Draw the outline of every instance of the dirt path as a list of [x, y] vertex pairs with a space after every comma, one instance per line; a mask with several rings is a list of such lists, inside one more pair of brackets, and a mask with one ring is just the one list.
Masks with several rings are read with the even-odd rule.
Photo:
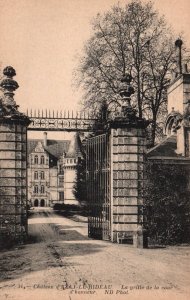
[[57, 215], [50, 209], [36, 209], [29, 220], [29, 230], [31, 242], [8, 251], [0, 252], [0, 299], [17, 299], [21, 300], [34, 299], [70, 299], [139, 299], [169, 299], [188, 299], [189, 273], [189, 247], [173, 247], [158, 249], [136, 249], [131, 246], [125, 245], [119, 245], [101, 241], [92, 240], [87, 237], [87, 224], [73, 221]]

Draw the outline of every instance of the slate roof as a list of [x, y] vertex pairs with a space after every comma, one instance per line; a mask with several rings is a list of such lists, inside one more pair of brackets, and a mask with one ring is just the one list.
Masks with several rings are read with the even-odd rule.
[[151, 149], [147, 152], [147, 156], [148, 160], [156, 162], [168, 163], [187, 164], [189, 165], [190, 159], [190, 158], [186, 156], [182, 156], [181, 154], [176, 153], [177, 151], [177, 138], [175, 135], [171, 135], [173, 136], [168, 137], [159, 144]]
[[66, 157], [73, 158], [79, 157], [83, 157], [82, 149], [82, 145], [79, 134], [80, 133], [76, 133], [71, 141], [70, 145], [69, 146], [68, 151], [66, 153]]
[[[48, 138], [47, 143], [47, 147], [44, 147], [44, 148], [49, 154], [58, 159], [63, 153], [63, 152], [67, 152], [69, 147], [70, 141], [68, 140], [49, 140]], [[43, 139], [29, 139], [27, 143], [28, 150], [28, 154], [32, 153], [39, 142], [41, 142], [43, 146]]]
[[172, 157], [176, 158], [182, 156], [176, 153], [177, 145], [177, 138], [175, 135], [171, 135], [173, 136], [168, 137], [165, 139], [159, 144], [154, 147], [148, 151], [148, 157], [152, 158], [157, 157]]

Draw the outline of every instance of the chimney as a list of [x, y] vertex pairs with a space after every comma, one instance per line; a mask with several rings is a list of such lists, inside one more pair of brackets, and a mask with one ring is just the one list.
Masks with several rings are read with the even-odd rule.
[[43, 135], [44, 147], [47, 147], [47, 132], [44, 132]]
[[177, 66], [178, 70], [177, 72], [178, 74], [182, 74], [182, 53], [181, 49], [182, 51], [182, 47], [183, 41], [181, 39], [177, 39], [175, 42], [175, 45], [177, 49]]

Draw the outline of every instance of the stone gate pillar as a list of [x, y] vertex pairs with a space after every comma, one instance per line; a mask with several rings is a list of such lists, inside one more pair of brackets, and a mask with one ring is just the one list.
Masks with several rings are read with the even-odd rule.
[[14, 94], [13, 92], [18, 88], [18, 84], [13, 78], [16, 74], [15, 70], [11, 67], [6, 67], [3, 71], [4, 77], [0, 84], [0, 85], [3, 90], [4, 94], [0, 102], [0, 247], [6, 246], [5, 245], [23, 241], [27, 235], [27, 192], [26, 194], [27, 184], [26, 164], [27, 156], [27, 127], [30, 122], [26, 116], [18, 111], [18, 107], [13, 98]]
[[126, 75], [122, 81], [122, 88], [120, 92], [122, 99], [122, 106], [120, 113], [109, 124], [111, 135], [111, 215], [111, 238], [113, 242], [121, 242], [124, 240], [133, 240], [134, 247], [144, 247], [146, 242], [145, 239], [143, 227], [143, 194], [144, 172], [144, 160], [146, 143], [145, 136], [145, 129], [148, 124], [146, 120], [136, 116], [136, 111], [131, 107], [130, 100], [130, 96], [135, 92], [130, 83], [132, 79], [130, 75]]

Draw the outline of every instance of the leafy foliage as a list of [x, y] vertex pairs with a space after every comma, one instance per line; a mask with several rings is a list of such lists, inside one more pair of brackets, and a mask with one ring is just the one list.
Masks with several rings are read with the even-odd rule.
[[190, 240], [190, 207], [189, 184], [189, 173], [188, 166], [181, 165], [177, 165], [155, 164], [148, 161], [146, 169], [146, 177], [145, 202], [146, 226], [151, 240], [163, 244], [171, 244], [189, 242]]
[[85, 46], [84, 55], [81, 59], [76, 75], [78, 79], [78, 84], [83, 87], [85, 94], [84, 106], [94, 110], [98, 109], [102, 101], [106, 101], [111, 109], [114, 111], [120, 106], [120, 98], [119, 94], [120, 86], [120, 80], [125, 73], [130, 73], [133, 77], [133, 85], [136, 92], [133, 98], [133, 104], [138, 111], [140, 117], [145, 116], [152, 120], [151, 133], [152, 145], [154, 144], [156, 131], [159, 124], [159, 119], [166, 111], [165, 107], [166, 101], [166, 90], [169, 80], [168, 73], [173, 69], [175, 60], [175, 49], [171, 31], [168, 27], [164, 18], [158, 15], [151, 2], [145, 3], [137, 0], [133, 0], [123, 8], [119, 5], [115, 6], [103, 15], [98, 14], [93, 23], [93, 34]]
[[84, 158], [79, 159], [77, 166], [76, 181], [73, 189], [73, 193], [76, 198], [79, 202], [79, 203], [84, 205], [86, 202], [86, 161], [84, 153]]

